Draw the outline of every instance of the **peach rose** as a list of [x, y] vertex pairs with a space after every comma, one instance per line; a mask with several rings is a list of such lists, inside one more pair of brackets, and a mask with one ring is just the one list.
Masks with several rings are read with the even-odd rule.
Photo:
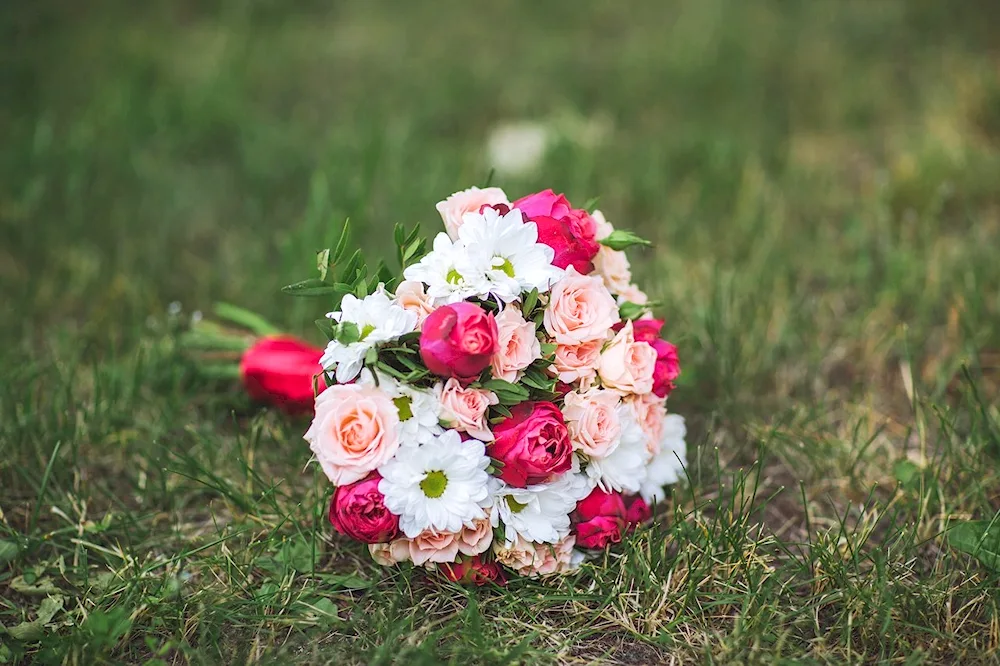
[[615, 392], [598, 389], [592, 389], [584, 393], [569, 392], [565, 395], [563, 412], [574, 448], [592, 457], [601, 458], [611, 453], [619, 444], [622, 432], [620, 421], [616, 409], [620, 403], [620, 398]]
[[409, 560], [410, 556], [409, 546], [410, 540], [405, 538], [400, 538], [387, 543], [383, 543], [369, 544], [369, 551], [372, 557], [373, 561], [382, 566], [391, 566]]
[[552, 289], [549, 302], [545, 310], [543, 322], [546, 330], [554, 339], [556, 343], [564, 345], [578, 345], [585, 342], [605, 339], [610, 329], [619, 319], [618, 307], [599, 276], [581, 276], [573, 267], [568, 267], [564, 277], [557, 282]]
[[492, 359], [491, 365], [494, 377], [513, 383], [517, 381], [518, 373], [526, 368], [541, 355], [540, 343], [536, 336], [535, 325], [531, 322], [526, 321], [518, 307], [510, 303], [495, 319], [498, 329], [498, 339], [497, 350]]
[[640, 289], [635, 284], [631, 284], [617, 293], [619, 297], [619, 302], [630, 302], [639, 305], [646, 305], [649, 300], [647, 294]]
[[635, 341], [632, 322], [628, 321], [602, 353], [598, 366], [598, 373], [604, 386], [624, 394], [644, 394], [652, 391], [655, 366], [657, 355], [655, 349], [647, 343]]
[[466, 388], [455, 378], [450, 378], [443, 384], [436, 385], [435, 394], [439, 402], [441, 419], [451, 428], [467, 434], [482, 441], [490, 441], [494, 439], [487, 422], [487, 412], [490, 406], [498, 403], [498, 397], [492, 392], [481, 389]]
[[397, 408], [385, 393], [374, 387], [353, 384], [331, 386], [318, 395], [315, 402], [315, 416], [304, 437], [323, 470], [334, 485], [340, 486], [358, 481], [390, 459], [399, 447], [397, 432], [399, 421]]
[[569, 571], [576, 567], [582, 559], [574, 554], [575, 536], [569, 535], [555, 544], [536, 544], [518, 537], [515, 542], [508, 544], [497, 544], [494, 549], [497, 561], [525, 576], [536, 577]]
[[494, 187], [484, 188], [472, 187], [466, 190], [453, 194], [443, 201], [437, 203], [436, 207], [442, 218], [448, 234], [453, 240], [458, 238], [458, 231], [463, 223], [463, 216], [467, 213], [478, 213], [482, 205], [503, 204], [510, 204], [507, 196], [502, 189]]
[[600, 276], [604, 284], [611, 294], [617, 295], [630, 290], [632, 277], [629, 262], [625, 252], [613, 250], [602, 245], [594, 260], [595, 273]]
[[595, 210], [591, 215], [592, 218], [595, 224], [595, 239], [599, 241], [609, 236], [614, 230], [613, 225], [607, 221], [603, 214], [600, 210]]
[[488, 516], [482, 519], [475, 520], [469, 525], [464, 526], [457, 536], [458, 550], [465, 555], [472, 556], [480, 554], [486, 551], [491, 546], [493, 538], [493, 530], [490, 518]]
[[422, 281], [408, 280], [400, 283], [395, 292], [396, 301], [402, 308], [417, 315], [417, 327], [419, 328], [422, 323], [434, 310], [433, 299], [426, 293]]
[[582, 388], [588, 389], [596, 376], [596, 371], [604, 341], [603, 338], [576, 345], [558, 345], [554, 355], [554, 363], [549, 370], [555, 373], [560, 381], [569, 384], [579, 381]]
[[653, 393], [649, 393], [638, 396], [633, 396], [625, 400], [647, 437], [647, 449], [652, 456], [659, 453], [663, 430], [663, 420], [666, 415], [666, 399], [660, 398]]
[[446, 562], [453, 562], [457, 557], [459, 550], [459, 542], [455, 533], [447, 532], [437, 532], [433, 530], [425, 530], [409, 541], [408, 545], [410, 558], [416, 566], [423, 565], [429, 562], [439, 563]]

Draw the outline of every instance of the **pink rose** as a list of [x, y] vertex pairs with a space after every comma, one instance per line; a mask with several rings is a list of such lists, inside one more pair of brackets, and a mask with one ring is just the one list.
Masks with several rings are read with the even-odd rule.
[[573, 209], [564, 195], [557, 195], [549, 189], [522, 198], [513, 203], [513, 207], [520, 209], [526, 218], [535, 223], [538, 230], [538, 242], [548, 245], [555, 251], [554, 265], [564, 269], [572, 264], [580, 274], [589, 274], [593, 269], [592, 261], [600, 247], [596, 239], [596, 222], [584, 209]]
[[461, 302], [437, 308], [424, 322], [420, 338], [420, 356], [430, 371], [444, 378], [454, 377], [465, 383], [472, 381], [489, 365], [497, 346], [497, 327], [493, 314], [488, 313], [479, 306], [468, 302]]
[[408, 542], [410, 560], [416, 565], [421, 566], [428, 562], [441, 563], [454, 561], [458, 555], [459, 545], [456, 534], [449, 532], [439, 532], [429, 529], [422, 532]]
[[494, 393], [481, 389], [463, 388], [457, 379], [451, 378], [443, 384], [438, 384], [434, 389], [441, 408], [441, 419], [451, 428], [468, 434], [476, 439], [483, 441], [491, 441], [493, 437], [487, 421], [487, 412], [490, 406], [498, 403], [498, 398]]
[[619, 443], [622, 432], [621, 424], [616, 410], [620, 403], [620, 397], [613, 392], [596, 389], [592, 389], [584, 393], [567, 393], [564, 399], [563, 413], [574, 448], [583, 452], [589, 456], [599, 458], [605, 457], [615, 449]]
[[598, 373], [604, 386], [625, 394], [631, 393], [640, 394], [652, 392], [656, 357], [656, 351], [647, 342], [638, 342], [634, 339], [633, 324], [630, 320], [615, 336], [611, 343], [602, 353], [598, 368]]
[[609, 292], [614, 295], [628, 293], [631, 286], [632, 277], [629, 261], [624, 251], [616, 251], [602, 245], [594, 259], [594, 270], [601, 278]]
[[457, 536], [458, 548], [461, 553], [468, 556], [478, 555], [488, 550], [493, 540], [493, 529], [490, 518], [486, 518], [475, 520], [469, 525], [465, 525]]
[[425, 287], [422, 282], [414, 280], [408, 280], [400, 283], [396, 289], [395, 296], [397, 302], [403, 309], [417, 314], [417, 327], [419, 328], [426, 319], [435, 309], [432, 298], [425, 291]]
[[485, 560], [480, 555], [464, 559], [461, 563], [445, 563], [441, 568], [441, 573], [450, 581], [481, 586], [493, 581], [501, 586], [506, 583], [506, 579], [502, 571], [495, 561]]
[[498, 476], [509, 485], [520, 488], [546, 482], [570, 469], [572, 464], [572, 444], [562, 415], [557, 406], [550, 402], [523, 402], [511, 408], [511, 416], [494, 427], [495, 440], [487, 449], [488, 455], [504, 464]]
[[533, 362], [541, 356], [540, 342], [537, 338], [534, 323], [526, 321], [518, 307], [509, 303], [496, 319], [498, 334], [498, 346], [491, 362], [494, 377], [513, 383], [517, 381], [519, 372], [524, 370]]
[[626, 401], [647, 438], [647, 449], [652, 456], [659, 452], [663, 429], [663, 420], [666, 415], [666, 409], [665, 400], [652, 393], [648, 393], [640, 396], [631, 396]]
[[519, 536], [512, 543], [498, 544], [494, 548], [497, 561], [520, 574], [529, 577], [538, 577], [556, 573], [562, 573], [572, 570], [577, 563], [573, 550], [577, 539], [571, 535], [554, 544], [537, 544], [526, 540]]
[[507, 196], [502, 189], [494, 187], [484, 188], [473, 187], [453, 194], [443, 201], [439, 202], [436, 207], [442, 218], [448, 234], [453, 240], [458, 238], [458, 231], [463, 223], [463, 216], [468, 213], [478, 213], [483, 205], [504, 204], [509, 204]]
[[626, 509], [626, 521], [630, 529], [634, 529], [634, 527], [651, 519], [652, 515], [652, 510], [643, 498], [638, 495], [633, 495], [623, 499]]
[[410, 560], [409, 549], [409, 544], [410, 540], [404, 537], [396, 539], [388, 543], [383, 543], [369, 544], [368, 548], [374, 562], [382, 566], [390, 566]]
[[613, 543], [620, 542], [626, 526], [626, 508], [621, 495], [617, 492], [607, 493], [596, 487], [587, 497], [579, 502], [573, 515], [573, 519], [577, 538], [577, 544], [585, 548], [602, 549]]
[[550, 369], [558, 378], [560, 382], [567, 383], [580, 382], [582, 388], [588, 388], [596, 377], [599, 360], [604, 341], [600, 338], [577, 345], [558, 345], [554, 355], [554, 362]]
[[649, 343], [658, 354], [654, 371], [653, 391], [659, 398], [665, 398], [674, 388], [674, 382], [680, 375], [679, 361], [676, 347], [671, 343], [660, 338], [661, 331], [664, 324], [663, 320], [649, 318], [637, 320], [633, 323], [635, 340]]
[[361, 480], [350, 484], [337, 487], [331, 499], [329, 510], [329, 519], [336, 531], [355, 540], [370, 544], [391, 541], [399, 534], [399, 518], [388, 510], [384, 504], [384, 497], [377, 487], [381, 477], [376, 471]]
[[340, 486], [358, 481], [390, 459], [399, 447], [397, 432], [399, 421], [397, 408], [385, 393], [376, 388], [351, 384], [330, 386], [316, 398], [314, 419], [304, 437], [327, 476], [333, 484]]
[[561, 345], [577, 345], [587, 342], [606, 339], [612, 326], [619, 320], [618, 307], [599, 277], [581, 275], [571, 266], [563, 277], [554, 285], [550, 294], [550, 299], [544, 313], [543, 323], [546, 331]]

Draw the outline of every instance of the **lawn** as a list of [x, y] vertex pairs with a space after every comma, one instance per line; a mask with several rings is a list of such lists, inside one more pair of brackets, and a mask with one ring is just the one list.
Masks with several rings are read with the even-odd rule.
[[[1000, 13], [995, 3], [919, 1], [467, 2], [106, 1], [7, 3], [0, 16], [0, 418], [0, 663], [307, 664], [995, 663], [1000, 660], [1000, 560], [955, 549], [948, 531], [966, 520], [992, 520], [1000, 509]], [[579, 204], [597, 196], [608, 219], [654, 240], [656, 248], [631, 254], [641, 282], [660, 303], [684, 370], [669, 407], [688, 417], [690, 482], [678, 486], [652, 525], [566, 579], [467, 589], [417, 572], [376, 567], [363, 546], [335, 536], [325, 519], [330, 487], [300, 439], [308, 422], [252, 405], [232, 383], [202, 379], [177, 351], [176, 335], [192, 315], [223, 301], [245, 306], [318, 343], [322, 301], [284, 296], [279, 287], [306, 276], [347, 217], [355, 224], [352, 242], [373, 259], [392, 256], [392, 224], [421, 222], [427, 236], [440, 228], [434, 204], [455, 190], [490, 179], [489, 135], [498, 125], [520, 121], [541, 122], [553, 137], [537, 170], [491, 175], [513, 197], [550, 186]]]

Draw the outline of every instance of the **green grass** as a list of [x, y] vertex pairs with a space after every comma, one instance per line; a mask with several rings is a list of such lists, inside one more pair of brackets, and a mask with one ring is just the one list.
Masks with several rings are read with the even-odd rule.
[[[1, 9], [0, 318], [0, 622], [18, 636], [0, 635], [0, 663], [612, 663], [975, 663], [1000, 661], [1000, 575], [950, 547], [944, 532], [958, 519], [991, 520], [1000, 509], [1000, 53], [994, 3], [706, 0], [674, 3], [467, 3], [444, 10], [429, 3], [187, 2], [20, 3]], [[171, 340], [186, 316], [222, 300], [246, 306], [306, 336], [323, 303], [281, 295], [279, 287], [309, 273], [313, 250], [326, 246], [346, 216], [357, 224], [353, 242], [374, 257], [390, 254], [392, 224], [422, 221], [428, 234], [438, 228], [433, 204], [456, 189], [487, 180], [486, 137], [496, 124], [521, 118], [567, 127], [536, 174], [493, 179], [514, 195], [550, 186], [581, 203], [597, 195], [608, 219], [656, 241], [656, 250], [634, 254], [637, 273], [663, 305], [670, 337], [680, 348], [684, 374], [670, 406], [689, 418], [691, 483], [679, 486], [655, 525], [564, 581], [515, 581], [505, 589], [470, 589], [372, 565], [364, 548], [334, 536], [325, 519], [326, 485], [300, 437], [307, 424], [249, 405], [232, 385], [201, 381], [179, 360]], [[605, 129], [602, 141], [576, 140], [572, 128], [591, 122]]]

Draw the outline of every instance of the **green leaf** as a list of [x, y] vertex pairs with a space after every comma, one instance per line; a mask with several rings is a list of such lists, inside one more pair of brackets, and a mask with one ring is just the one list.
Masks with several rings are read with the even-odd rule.
[[651, 242], [640, 237], [629, 231], [621, 230], [615, 230], [610, 235], [599, 241], [599, 243], [612, 249], [620, 251], [635, 245], [639, 245], [647, 247], [651, 246]]
[[953, 548], [973, 556], [984, 566], [996, 572], [1000, 572], [1000, 514], [991, 521], [962, 521], [949, 528], [947, 535], [948, 541]]
[[10, 540], [0, 540], [0, 567], [15, 560], [18, 556], [19, 550], [17, 543]]
[[336, 574], [322, 573], [315, 576], [332, 588], [336, 588], [350, 590], [358, 590], [367, 589], [373, 586], [373, 581], [361, 577], [355, 574]]
[[528, 317], [538, 304], [539, 293], [537, 287], [528, 294], [525, 297], [522, 304], [522, 312], [525, 317]]
[[331, 250], [328, 248], [317, 252], [317, 267], [320, 274], [320, 279], [325, 281], [331, 265], [330, 258], [331, 254]]
[[10, 588], [17, 592], [29, 596], [34, 596], [57, 595], [62, 591], [52, 583], [52, 579], [47, 576], [36, 580], [32, 579], [27, 575], [17, 577], [10, 581]]
[[338, 293], [339, 289], [334, 285], [329, 284], [318, 278], [311, 278], [283, 287], [281, 291], [294, 296], [308, 297], [328, 295]]
[[893, 466], [893, 474], [903, 487], [912, 487], [919, 481], [921, 472], [920, 467], [914, 463], [908, 460], [903, 459], [895, 462]]
[[[37, 611], [37, 618], [29, 622], [23, 622], [5, 630], [14, 639], [24, 642], [31, 642], [40, 640], [45, 634], [45, 627], [63, 607], [64, 597], [60, 595], [55, 595], [46, 598], [42, 601]], [[4, 629], [0, 624], [0, 630]]]
[[350, 218], [346, 218], [342, 227], [340, 236], [331, 257], [331, 261], [334, 263], [339, 263], [343, 256], [346, 249], [350, 234]]
[[649, 307], [648, 305], [641, 305], [625, 301], [619, 307], [619, 313], [622, 320], [634, 320], [638, 318], [648, 311]]
[[583, 207], [587, 212], [592, 214], [596, 209], [599, 202], [599, 197], [593, 197], [586, 202]]
[[342, 344], [346, 345], [361, 341], [362, 333], [354, 322], [345, 321], [335, 325], [333, 332], [333, 339]]

